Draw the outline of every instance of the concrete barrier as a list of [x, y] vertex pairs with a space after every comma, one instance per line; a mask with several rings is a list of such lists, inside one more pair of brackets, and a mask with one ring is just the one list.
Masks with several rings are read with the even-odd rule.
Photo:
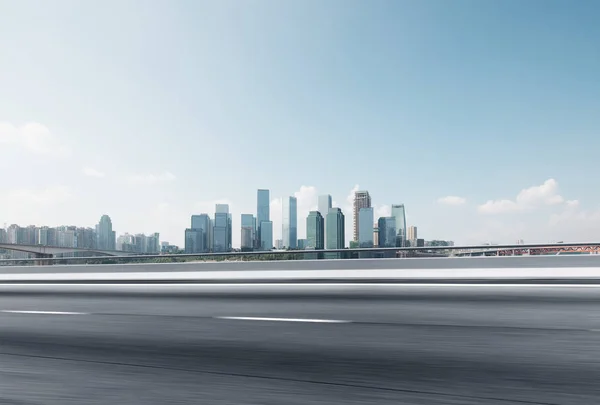
[[44, 274], [67, 273], [120, 273], [191, 272], [267, 271], [273, 271], [277, 272], [288, 271], [359, 270], [417, 270], [440, 269], [495, 269], [518, 268], [524, 269], [547, 268], [571, 268], [600, 267], [600, 255], [589, 255], [569, 256], [560, 255], [556, 256], [523, 256], [501, 257], [433, 258], [376, 259], [328, 260], [266, 261], [240, 262], [235, 261], [219, 262], [203, 262], [143, 264], [87, 265], [20, 266], [0, 266], [0, 274]]

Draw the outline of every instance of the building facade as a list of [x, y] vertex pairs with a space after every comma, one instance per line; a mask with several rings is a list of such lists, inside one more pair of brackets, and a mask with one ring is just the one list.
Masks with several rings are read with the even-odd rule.
[[378, 219], [378, 247], [396, 247], [396, 236], [397, 234], [395, 222], [395, 217], [382, 217]]
[[[359, 222], [359, 212], [361, 208], [371, 208], [371, 198], [368, 191], [356, 191], [355, 193], [353, 205], [353, 223], [354, 227], [353, 232], [353, 240], [357, 243], [359, 240], [360, 225]], [[368, 226], [371, 228], [372, 224]]]
[[226, 204], [216, 204], [213, 231], [213, 252], [227, 252], [231, 250], [232, 223], [231, 219], [231, 215], [229, 212], [229, 206]]
[[242, 251], [250, 251], [254, 249], [256, 245], [256, 218], [251, 214], [241, 214], [241, 244], [240, 246]]
[[272, 250], [274, 246], [273, 243], [273, 223], [270, 221], [263, 221], [261, 224], [261, 231], [260, 250], [264, 251], [268, 251]]
[[113, 230], [112, 225], [112, 221], [108, 215], [103, 215], [101, 218], [99, 223], [96, 227], [97, 241], [99, 250], [116, 250], [116, 236]]
[[262, 250], [262, 239], [261, 234], [262, 222], [270, 222], [270, 191], [267, 189], [257, 189], [257, 213], [256, 217], [257, 227], [257, 239], [260, 241], [259, 246]]
[[282, 225], [282, 236], [284, 248], [295, 249], [297, 248], [297, 201], [296, 197], [289, 197], [283, 200]]
[[328, 213], [326, 219], [327, 232], [326, 239], [326, 249], [343, 249], [345, 246], [345, 217], [341, 209], [337, 208], [331, 208]]
[[407, 245], [406, 240], [407, 240], [406, 233], [406, 221], [405, 208], [404, 204], [393, 204], [391, 208], [391, 216], [395, 218], [396, 234], [396, 247], [402, 247]]
[[310, 211], [307, 217], [306, 222], [306, 236], [307, 244], [306, 249], [324, 249], [325, 243], [325, 221], [322, 215], [319, 211]]
[[359, 233], [359, 240], [358, 240], [360, 248], [371, 248], [374, 246], [373, 235], [373, 231], [374, 213], [372, 207], [366, 208], [360, 208], [358, 217]]

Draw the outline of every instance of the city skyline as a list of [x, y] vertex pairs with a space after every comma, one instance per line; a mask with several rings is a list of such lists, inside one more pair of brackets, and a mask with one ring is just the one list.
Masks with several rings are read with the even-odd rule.
[[[540, 14], [540, 2], [402, 2], [321, 2], [265, 2], [237, 4], [239, 12], [232, 15], [230, 2], [188, 2], [184, 8], [172, 2], [144, 4], [142, 15], [135, 0], [115, 13], [104, 4], [89, 2], [73, 8], [71, 2], [51, 3], [6, 2], [0, 14], [2, 73], [0, 83], [0, 168], [5, 174], [0, 192], [0, 223], [95, 226], [97, 214], [110, 213], [117, 235], [129, 230], [149, 234], [159, 229], [165, 239], [182, 246], [191, 213], [213, 213], [216, 202], [230, 204], [233, 225], [232, 244], [240, 246], [240, 214], [256, 212], [256, 188], [270, 188], [274, 239], [281, 239], [281, 199], [292, 195], [298, 199], [298, 233], [305, 233], [305, 217], [319, 195], [330, 194], [346, 215], [346, 242], [353, 227], [346, 199], [356, 184], [373, 195], [375, 219], [394, 202], [408, 206], [407, 224], [418, 224], [419, 232], [429, 238], [452, 239], [461, 244], [596, 240], [600, 223], [600, 187], [581, 174], [596, 166], [600, 123], [597, 107], [599, 61], [592, 52], [600, 35], [596, 3], [549, 2]], [[383, 156], [390, 149], [393, 160]], [[282, 25], [290, 15], [297, 17]]]

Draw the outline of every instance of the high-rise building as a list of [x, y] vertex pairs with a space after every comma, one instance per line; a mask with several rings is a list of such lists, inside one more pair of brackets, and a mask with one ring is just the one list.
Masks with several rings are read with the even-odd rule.
[[381, 247], [396, 247], [396, 234], [397, 236], [395, 221], [395, 217], [382, 217], [378, 219], [378, 237], [379, 241], [378, 246]]
[[99, 250], [116, 250], [116, 240], [115, 233], [112, 228], [112, 221], [108, 215], [103, 215], [100, 220], [99, 224], [96, 226], [97, 242]]
[[270, 221], [263, 221], [261, 224], [261, 235], [260, 246], [261, 250], [265, 251], [269, 251], [273, 249], [273, 223]]
[[256, 237], [255, 233], [256, 231], [256, 220], [253, 214], [241, 214], [241, 246], [240, 246], [243, 251], [248, 251], [253, 250], [256, 245], [255, 241]]
[[208, 251], [208, 250], [204, 244], [204, 234], [201, 229], [189, 228], [185, 230], [185, 242], [184, 253], [189, 254], [200, 253]]
[[282, 227], [282, 238], [284, 247], [291, 249], [297, 249], [297, 201], [296, 197], [290, 197], [283, 200]]
[[297, 249], [299, 250], [303, 250], [307, 248], [307, 239], [298, 239], [297, 244]]
[[211, 248], [211, 224], [211, 220], [208, 214], [202, 213], [203, 214], [195, 215], [191, 215], [191, 225], [190, 229], [200, 232], [200, 236], [202, 240], [200, 244], [196, 244], [193, 246], [202, 246], [202, 250], [198, 251], [190, 252], [191, 253], [201, 253], [208, 252]]
[[373, 226], [373, 242], [374, 246], [379, 246], [379, 230], [378, 223], [375, 223]]
[[[72, 226], [61, 226], [57, 228], [57, 242], [58, 240], [57, 247], [68, 247], [77, 248], [78, 244], [76, 231], [76, 227]], [[111, 250], [115, 250], [114, 246], [111, 248], [106, 248]]]
[[393, 204], [391, 208], [391, 216], [395, 218], [396, 234], [396, 247], [402, 247], [406, 245], [406, 223], [405, 208], [404, 204]]
[[325, 235], [325, 231], [324, 229], [325, 223], [324, 219], [322, 215], [319, 211], [310, 211], [307, 217], [306, 222], [306, 234], [307, 238], [306, 249], [324, 249]]
[[331, 195], [327, 194], [326, 195], [322, 195], [318, 196], [318, 204], [317, 208], [318, 212], [322, 215], [324, 224], [324, 234], [326, 234], [326, 221], [325, 219], [328, 213], [330, 208], [332, 208], [332, 199]]
[[331, 208], [328, 213], [326, 219], [327, 226], [326, 245], [326, 249], [343, 249], [345, 246], [345, 218], [343, 212], [338, 208]]
[[[356, 191], [355, 194], [353, 206], [354, 210], [353, 215], [353, 223], [354, 227], [353, 240], [357, 242], [359, 241], [359, 230], [360, 226], [359, 221], [359, 212], [361, 208], [371, 208], [371, 198], [368, 191]], [[368, 226], [371, 227], [371, 225]]]
[[[91, 228], [78, 227], [76, 230], [77, 239], [77, 243], [79, 248], [93, 249], [97, 249], [97, 236], [95, 230]], [[52, 234], [53, 229], [48, 229], [47, 227], [45, 235], [47, 242], [50, 242], [53, 235]], [[38, 234], [42, 236], [41, 228]], [[41, 245], [41, 239], [40, 242]]]
[[418, 239], [417, 232], [417, 227], [415, 226], [409, 226], [407, 230], [407, 238], [409, 241], [413, 241], [417, 239]]
[[226, 252], [231, 250], [231, 228], [232, 224], [231, 217], [229, 213], [229, 208], [227, 204], [216, 204], [213, 232], [214, 237], [213, 244], [213, 252]]
[[[256, 217], [257, 225], [257, 236], [258, 240], [262, 242], [261, 231], [262, 223], [270, 221], [270, 191], [267, 189], [257, 189], [257, 213]], [[262, 250], [262, 245], [260, 247]]]
[[359, 211], [358, 226], [359, 224], [359, 248], [371, 248], [374, 246], [373, 235], [373, 229], [374, 215], [372, 206], [367, 208], [361, 208]]

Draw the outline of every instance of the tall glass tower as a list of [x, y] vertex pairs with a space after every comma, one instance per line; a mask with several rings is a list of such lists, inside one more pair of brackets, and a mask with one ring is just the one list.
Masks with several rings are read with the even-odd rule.
[[258, 189], [257, 194], [257, 213], [256, 217], [257, 233], [257, 240], [262, 241], [261, 235], [261, 231], [262, 223], [270, 221], [270, 191], [266, 189]]
[[283, 246], [288, 248], [293, 249], [297, 248], [297, 201], [296, 197], [290, 197], [283, 200], [282, 227], [282, 232]]
[[112, 228], [112, 221], [108, 215], [103, 215], [101, 218], [99, 223], [96, 227], [98, 249], [103, 250], [116, 250], [116, 237], [115, 233]]
[[391, 216], [395, 218], [396, 234], [396, 247], [404, 247], [406, 244], [406, 225], [405, 208], [404, 204], [393, 204], [391, 208]]
[[324, 238], [325, 235], [324, 230], [324, 219], [319, 211], [310, 211], [306, 221], [307, 244], [306, 247], [308, 249], [324, 249]]
[[358, 240], [360, 248], [372, 248], [374, 243], [373, 238], [373, 229], [374, 215], [372, 206], [367, 208], [361, 208], [359, 211], [359, 216], [358, 220], [359, 228], [359, 240]]
[[345, 218], [343, 212], [338, 208], [331, 208], [328, 213], [326, 219], [327, 226], [326, 245], [326, 249], [343, 249], [345, 246]]

